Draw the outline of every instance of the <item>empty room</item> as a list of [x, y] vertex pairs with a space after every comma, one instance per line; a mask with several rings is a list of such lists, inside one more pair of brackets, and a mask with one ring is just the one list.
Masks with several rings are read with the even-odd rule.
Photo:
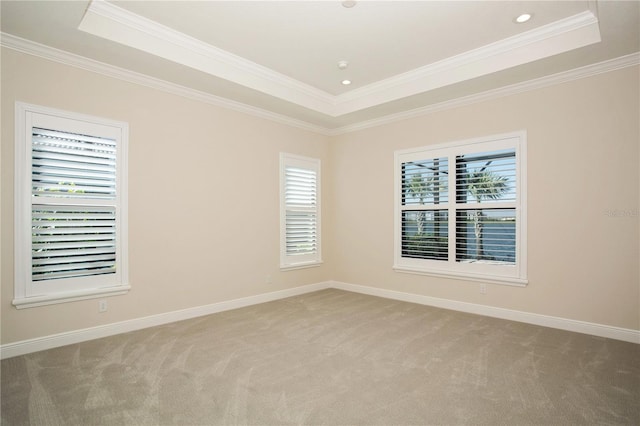
[[1, 425], [547, 425], [639, 425], [640, 417], [640, 1], [13, 1], [1, 0], [0, 297]]

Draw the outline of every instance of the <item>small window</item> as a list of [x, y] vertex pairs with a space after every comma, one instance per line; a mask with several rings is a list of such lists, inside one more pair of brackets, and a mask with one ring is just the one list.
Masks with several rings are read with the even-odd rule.
[[16, 226], [15, 305], [20, 308], [100, 296], [111, 293], [121, 294], [128, 289], [126, 251], [127, 236], [126, 193], [126, 148], [128, 128], [126, 124], [37, 106], [18, 103], [16, 107]]
[[320, 226], [320, 160], [281, 153], [280, 158], [280, 263], [281, 269], [292, 269], [305, 267], [316, 266], [322, 263], [321, 257]]
[[522, 285], [526, 283], [526, 242], [525, 133], [495, 136], [476, 140], [396, 152], [396, 172], [395, 269], [399, 271], [449, 276]]

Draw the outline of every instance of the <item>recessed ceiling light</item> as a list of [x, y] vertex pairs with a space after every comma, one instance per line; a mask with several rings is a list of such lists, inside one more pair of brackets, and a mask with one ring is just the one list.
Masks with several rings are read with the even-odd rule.
[[524, 13], [515, 18], [515, 22], [518, 23], [524, 23], [528, 21], [532, 18], [532, 14], [526, 13]]
[[346, 8], [351, 8], [355, 6], [356, 5], [356, 1], [352, 0], [344, 0], [346, 1], [342, 1], [342, 6]]
[[344, 60], [340, 60], [337, 65], [340, 70], [343, 70], [347, 68], [349, 64], [348, 65], [348, 61]]
[[346, 79], [341, 82], [341, 84], [347, 86], [345, 85], [350, 85], [351, 83], [351, 81], [347, 79]]

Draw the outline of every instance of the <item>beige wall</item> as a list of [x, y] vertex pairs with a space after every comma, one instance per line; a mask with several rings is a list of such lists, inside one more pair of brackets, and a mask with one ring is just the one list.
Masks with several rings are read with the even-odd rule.
[[[327, 168], [328, 140], [323, 136], [73, 68], [3, 49], [2, 54], [2, 264], [1, 322], [2, 344], [192, 307], [324, 281], [331, 278], [328, 266], [285, 272], [279, 272], [279, 151], [320, 158]], [[97, 299], [18, 310], [11, 305], [13, 294], [13, 128], [15, 100], [129, 122], [130, 129], [129, 168], [129, 247], [131, 291], [127, 295], [108, 298], [108, 312], [99, 314]], [[265, 282], [268, 274], [274, 279], [272, 285]]]
[[[332, 140], [333, 228], [334, 280], [448, 299], [640, 330], [639, 231], [639, 75], [637, 66], [585, 79], [339, 136]], [[478, 283], [393, 272], [393, 150], [508, 132], [525, 129], [528, 134], [528, 239], [529, 285], [523, 288], [488, 284], [487, 294], [481, 296]], [[625, 217], [609, 217], [607, 211], [627, 212]]]
[[[638, 68], [632, 68], [556, 86], [330, 138], [3, 49], [2, 54], [2, 145], [1, 157], [2, 283], [0, 303], [2, 344], [198, 306], [334, 279], [340, 281], [640, 330], [639, 216], [609, 217], [606, 210], [637, 212], [640, 207]], [[96, 299], [20, 310], [13, 309], [13, 137], [14, 104], [16, 100], [129, 122], [130, 128], [129, 172], [130, 278], [132, 289], [127, 295], [108, 298], [109, 312], [98, 314]], [[489, 284], [487, 295], [480, 295], [476, 283], [393, 272], [393, 150], [524, 129], [528, 132], [529, 178], [529, 284], [525, 289]], [[281, 273], [278, 268], [278, 153], [284, 151], [323, 159], [323, 231], [325, 264], [321, 267]], [[264, 283], [267, 274], [273, 275], [273, 284]]]

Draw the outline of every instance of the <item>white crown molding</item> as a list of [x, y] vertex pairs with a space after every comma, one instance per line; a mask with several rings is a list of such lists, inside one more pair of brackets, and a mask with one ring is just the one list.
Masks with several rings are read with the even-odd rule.
[[467, 52], [351, 91], [336, 97], [336, 115], [342, 115], [380, 104], [482, 76], [565, 52], [601, 41], [598, 20], [592, 11], [585, 11], [578, 14]]
[[329, 129], [266, 110], [189, 88], [122, 68], [111, 65], [58, 49], [2, 32], [0, 36], [0, 46], [55, 62], [136, 84], [212, 105], [229, 109], [264, 119], [320, 134], [328, 135]]
[[567, 71], [487, 91], [480, 93], [382, 117], [332, 129], [316, 125], [252, 106], [192, 89], [132, 71], [110, 65], [5, 33], [0, 33], [0, 45], [23, 53], [126, 81], [205, 103], [229, 109], [282, 124], [328, 136], [335, 136], [421, 116], [449, 109], [465, 106], [567, 82], [640, 64], [640, 52]]
[[390, 299], [515, 321], [630, 342], [640, 344], [640, 331], [563, 318], [445, 299], [335, 281], [326, 281], [313, 284], [226, 301], [148, 316], [139, 318], [51, 335], [0, 345], [0, 359], [4, 359], [35, 352], [161, 325], [217, 313], [331, 288]]
[[494, 89], [479, 93], [402, 112], [333, 129], [328, 132], [330, 136], [335, 136], [418, 117], [446, 110], [470, 105], [547, 87], [622, 69], [627, 67], [640, 65], [640, 51], [628, 55], [566, 71], [543, 77]]
[[598, 20], [592, 11], [588, 10], [578, 14], [403, 74], [398, 75], [334, 97], [323, 91], [277, 72], [128, 11], [103, 0], [94, 0], [90, 4], [78, 28], [83, 31], [125, 45], [236, 83], [332, 117], [337, 117], [399, 99], [485, 75], [568, 51], [601, 41]]
[[206, 43], [114, 5], [103, 0], [94, 0], [90, 4], [78, 28], [83, 31], [127, 46], [132, 47], [229, 81], [257, 90], [324, 114], [331, 115], [333, 109], [334, 97], [323, 91], [268, 68]]

